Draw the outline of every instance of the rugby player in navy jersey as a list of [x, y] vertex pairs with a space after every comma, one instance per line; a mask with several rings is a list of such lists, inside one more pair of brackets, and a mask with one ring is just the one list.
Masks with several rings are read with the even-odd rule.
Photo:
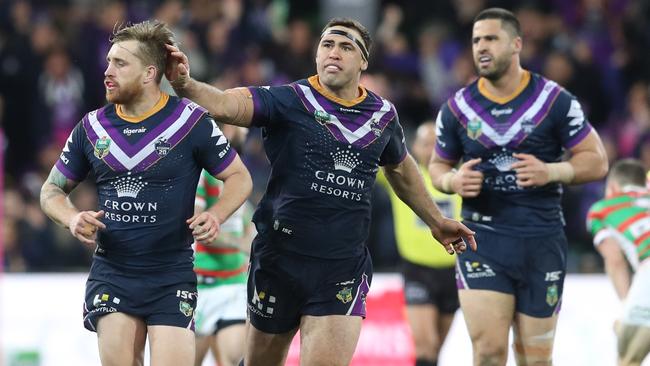
[[[71, 233], [83, 243], [97, 246], [86, 287], [84, 310], [84, 326], [97, 333], [100, 358], [103, 365], [142, 365], [145, 341], [149, 340], [152, 365], [191, 365], [194, 361], [194, 311], [197, 293], [191, 244], [193, 240], [209, 242], [217, 237], [220, 224], [240, 206], [251, 192], [252, 182], [248, 171], [205, 109], [188, 100], [170, 96], [160, 91], [160, 83], [166, 64], [167, 52], [165, 45], [175, 43], [173, 34], [163, 23], [145, 22], [117, 29], [111, 40], [112, 45], [106, 59], [105, 82], [107, 105], [87, 114], [73, 131], [41, 191], [41, 205], [44, 212], [58, 224], [68, 227]], [[203, 213], [193, 216], [194, 195], [202, 168], [224, 182], [223, 199]], [[97, 211], [80, 211], [69, 202], [68, 195], [90, 172], [95, 181], [99, 199]]]
[[324, 27], [316, 53], [317, 75], [284, 86], [239, 88], [223, 92], [213, 87], [190, 78], [187, 57], [174, 46], [168, 47], [171, 55], [166, 74], [176, 92], [207, 108], [221, 122], [248, 127], [261, 127], [266, 151], [273, 168], [266, 192], [253, 218], [259, 235], [253, 241], [248, 287], [248, 307], [251, 325], [247, 340], [245, 365], [283, 365], [292, 339], [299, 329], [301, 340], [301, 365], [348, 365], [356, 347], [365, 311], [365, 300], [372, 277], [372, 266], [365, 242], [368, 236], [371, 190], [379, 166], [383, 166], [387, 177], [396, 192], [423, 220], [449, 253], [465, 251], [467, 244], [475, 248], [473, 233], [460, 223], [442, 216], [426, 189], [416, 163], [406, 150], [402, 131], [394, 106], [388, 101], [359, 85], [360, 74], [367, 68], [371, 38], [363, 25], [349, 19], [334, 19]]
[[[579, 102], [570, 94], [554, 82], [523, 69], [519, 57], [522, 46], [520, 25], [515, 16], [505, 9], [493, 8], [482, 11], [474, 20], [472, 42], [474, 62], [480, 77], [470, 85], [460, 90], [442, 107], [437, 120], [438, 141], [429, 168], [434, 186], [441, 191], [463, 195], [463, 218], [481, 243], [479, 251], [460, 254], [457, 260], [457, 282], [461, 306], [473, 345], [474, 365], [505, 365], [507, 359], [509, 328], [513, 325], [515, 358], [520, 365], [550, 365], [558, 311], [560, 307], [566, 267], [567, 244], [563, 229], [564, 223], [560, 202], [563, 184], [579, 184], [603, 178], [607, 171], [608, 165], [604, 148], [596, 132], [586, 120]], [[569, 161], [561, 161], [565, 149], [571, 153]], [[459, 161], [463, 161], [458, 170], [453, 169]]]

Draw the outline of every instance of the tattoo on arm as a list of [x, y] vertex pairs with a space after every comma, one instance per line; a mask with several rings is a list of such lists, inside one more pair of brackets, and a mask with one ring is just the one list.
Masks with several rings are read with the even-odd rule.
[[45, 183], [49, 183], [61, 189], [61, 191], [65, 193], [69, 193], [80, 183], [69, 179], [54, 166], [51, 171]]

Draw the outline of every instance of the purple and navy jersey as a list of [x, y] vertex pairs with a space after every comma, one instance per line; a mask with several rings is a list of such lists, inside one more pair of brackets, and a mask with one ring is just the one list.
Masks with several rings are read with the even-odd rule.
[[276, 248], [319, 258], [345, 258], [362, 254], [369, 229], [371, 191], [379, 166], [399, 164], [406, 156], [403, 131], [392, 103], [363, 88], [360, 98], [348, 102], [330, 95], [320, 86], [317, 75], [285, 86], [250, 88], [254, 103], [253, 125], [261, 127], [266, 153], [273, 167], [266, 191], [253, 218], [260, 236]]
[[193, 215], [195, 194], [201, 168], [215, 175], [227, 168], [237, 155], [206, 110], [188, 100], [164, 95], [155, 112], [137, 123], [120, 118], [116, 105], [111, 104], [87, 114], [74, 129], [67, 141], [56, 166], [69, 180], [81, 181], [91, 172], [96, 184], [98, 195], [98, 209], [106, 212], [102, 221], [108, 228], [99, 232], [96, 259], [106, 260], [115, 265], [134, 270], [158, 270], [178, 267], [192, 269], [192, 235], [185, 221]]
[[519, 92], [510, 100], [495, 101], [482, 91], [481, 79], [460, 90], [442, 107], [437, 119], [437, 135], [436, 152], [439, 157], [452, 161], [465, 161], [476, 158], [482, 159], [477, 169], [483, 172], [484, 176], [481, 193], [475, 198], [463, 199], [463, 216], [469, 219], [480, 215], [490, 220], [480, 220], [497, 230], [518, 235], [536, 235], [558, 231], [565, 224], [560, 204], [562, 189], [560, 183], [550, 183], [542, 187], [524, 188], [517, 185], [515, 172], [510, 166], [517, 160], [512, 153], [528, 153], [547, 163], [560, 161], [565, 149], [569, 149], [581, 142], [592, 129], [584, 114], [580, 104], [574, 97], [556, 83], [536, 74], [527, 72]]

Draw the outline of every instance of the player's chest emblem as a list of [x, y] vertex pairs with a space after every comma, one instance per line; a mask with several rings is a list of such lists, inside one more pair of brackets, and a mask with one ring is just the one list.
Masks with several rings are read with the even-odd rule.
[[381, 134], [382, 130], [380, 124], [379, 126], [379, 121], [375, 118], [374, 117], [371, 121], [371, 125], [370, 126], [371, 130], [376, 137], [379, 137]]
[[473, 119], [468, 122], [467, 127], [467, 134], [470, 139], [475, 140], [481, 136], [482, 134], [482, 120], [478, 119]]
[[171, 148], [171, 144], [165, 139], [161, 137], [154, 143], [154, 148], [158, 155], [162, 157], [166, 156]]
[[108, 137], [104, 136], [102, 137], [96, 141], [94, 149], [94, 154], [98, 159], [102, 159], [106, 156], [107, 156], [110, 150], [111, 141]]
[[331, 115], [328, 113], [322, 110], [315, 110], [314, 115], [315, 120], [319, 123], [323, 125], [329, 123], [331, 119]]
[[525, 134], [527, 134], [527, 135], [532, 133], [535, 127], [535, 123], [530, 119], [525, 119], [527, 120], [522, 121], [521, 124], [522, 129]]

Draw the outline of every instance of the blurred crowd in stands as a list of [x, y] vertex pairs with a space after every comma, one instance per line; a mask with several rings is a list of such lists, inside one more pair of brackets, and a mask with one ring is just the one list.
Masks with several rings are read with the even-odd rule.
[[[610, 161], [634, 155], [650, 166], [650, 0], [501, 0], [405, 0], [395, 1], [373, 0], [133, 0], [0, 0], [0, 124], [3, 132], [4, 186], [4, 214], [1, 227], [5, 272], [87, 270], [92, 252], [44, 216], [38, 204], [39, 189], [74, 126], [86, 112], [105, 104], [103, 78], [110, 35], [116, 24], [154, 18], [170, 23], [183, 49], [190, 57], [192, 76], [224, 89], [237, 86], [281, 84], [315, 74], [314, 51], [323, 24], [332, 16], [356, 17], [369, 28], [376, 42], [371, 54], [369, 70], [361, 77], [363, 85], [394, 102], [406, 132], [410, 137], [421, 122], [435, 118], [438, 108], [454, 91], [475, 78], [470, 45], [472, 18], [485, 7], [498, 6], [516, 11], [524, 31], [523, 66], [560, 83], [577, 96], [607, 146]], [[603, 194], [603, 182], [567, 188], [564, 205], [571, 251], [569, 270], [576, 272], [601, 271], [583, 222], [588, 206]], [[376, 267], [391, 271], [399, 260], [394, 244], [388, 197], [378, 186], [375, 193], [374, 224], [369, 243]], [[258, 201], [269, 171], [259, 136], [255, 130], [240, 153], [253, 175], [256, 190], [250, 201]], [[81, 208], [96, 208], [96, 197], [91, 184], [75, 191], [75, 201]]]

